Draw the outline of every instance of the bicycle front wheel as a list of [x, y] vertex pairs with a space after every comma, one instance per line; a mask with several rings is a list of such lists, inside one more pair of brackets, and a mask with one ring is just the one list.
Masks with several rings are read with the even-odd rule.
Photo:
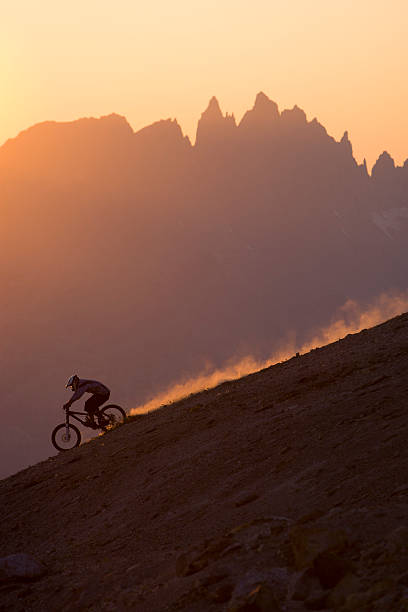
[[111, 404], [112, 405], [108, 405], [101, 409], [100, 413], [101, 417], [101, 421], [103, 421], [104, 425], [104, 429], [112, 428], [120, 424], [123, 424], [126, 420], [126, 414], [124, 410], [120, 406]]
[[70, 424], [68, 426], [65, 424], [60, 424], [53, 430], [51, 438], [53, 446], [60, 451], [64, 451], [69, 450], [76, 447], [80, 445], [81, 439], [81, 434], [79, 430], [74, 425]]

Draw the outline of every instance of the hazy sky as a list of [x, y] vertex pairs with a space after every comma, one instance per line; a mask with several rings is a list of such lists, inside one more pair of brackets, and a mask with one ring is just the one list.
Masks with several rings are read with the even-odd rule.
[[347, 128], [358, 160], [366, 157], [370, 166], [385, 148], [400, 164], [408, 157], [408, 4], [407, 0], [234, 0], [74, 0], [64, 2], [52, 0], [16, 0], [2, 2], [0, 30], [0, 143], [33, 124], [47, 119], [70, 120], [85, 116], [98, 116], [115, 112], [125, 115], [135, 130], [161, 118], [176, 117], [184, 132], [194, 140], [196, 124], [210, 97], [216, 95], [224, 112], [234, 112], [238, 121], [253, 104], [257, 92], [262, 90], [283, 109], [297, 104], [305, 110], [310, 121], [315, 116], [337, 140]]

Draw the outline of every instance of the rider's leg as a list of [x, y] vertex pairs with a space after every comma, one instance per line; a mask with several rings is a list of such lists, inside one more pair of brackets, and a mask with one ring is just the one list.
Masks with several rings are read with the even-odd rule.
[[97, 413], [100, 406], [109, 399], [109, 393], [107, 394], [95, 394], [90, 397], [85, 403], [84, 407], [86, 412], [88, 412], [89, 418], [91, 422], [94, 422], [94, 418]]

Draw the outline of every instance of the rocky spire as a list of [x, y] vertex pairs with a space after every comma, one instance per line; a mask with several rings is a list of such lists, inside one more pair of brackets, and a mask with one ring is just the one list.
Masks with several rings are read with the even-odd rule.
[[340, 146], [342, 146], [343, 150], [344, 150], [351, 155], [353, 155], [352, 146], [352, 145], [349, 139], [348, 131], [346, 130], [343, 135], [343, 136], [340, 141]]
[[212, 145], [229, 138], [237, 127], [233, 113], [232, 115], [227, 114], [223, 116], [217, 99], [213, 96], [211, 99], [207, 108], [202, 114], [197, 127], [196, 142], [196, 146], [200, 147], [205, 146]]
[[222, 119], [223, 117], [217, 98], [214, 95], [210, 100], [207, 108], [202, 114], [200, 119], [209, 121], [211, 120], [216, 121]]
[[239, 127], [244, 130], [253, 130], [266, 129], [274, 125], [279, 118], [279, 112], [277, 104], [268, 98], [263, 92], [259, 92], [256, 97], [255, 103], [252, 109], [246, 112], [241, 121]]
[[372, 177], [376, 179], [385, 179], [389, 177], [392, 177], [395, 169], [395, 163], [393, 159], [387, 151], [384, 151], [379, 157], [373, 167], [372, 172]]
[[252, 110], [257, 113], [265, 115], [266, 114], [273, 118], [278, 119], [279, 115], [278, 107], [276, 103], [268, 98], [263, 92], [259, 92], [256, 97], [254, 106]]
[[364, 158], [363, 163], [358, 166], [364, 176], [368, 176], [368, 172], [366, 158]]

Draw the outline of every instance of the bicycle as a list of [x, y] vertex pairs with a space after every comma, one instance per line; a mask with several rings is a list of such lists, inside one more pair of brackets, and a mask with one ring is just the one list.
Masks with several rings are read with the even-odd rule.
[[[109, 404], [104, 407], [95, 414], [97, 420], [97, 424], [92, 425], [87, 422], [89, 415], [87, 412], [81, 412], [69, 410], [69, 408], [64, 408], [66, 415], [65, 423], [57, 425], [52, 432], [51, 439], [53, 445], [57, 450], [62, 451], [70, 450], [78, 446], [81, 442], [81, 434], [79, 429], [69, 421], [71, 417], [86, 427], [94, 429], [100, 429], [105, 432], [119, 424], [125, 423], [126, 419], [126, 413], [119, 405]], [[84, 421], [79, 417], [85, 417]]]

